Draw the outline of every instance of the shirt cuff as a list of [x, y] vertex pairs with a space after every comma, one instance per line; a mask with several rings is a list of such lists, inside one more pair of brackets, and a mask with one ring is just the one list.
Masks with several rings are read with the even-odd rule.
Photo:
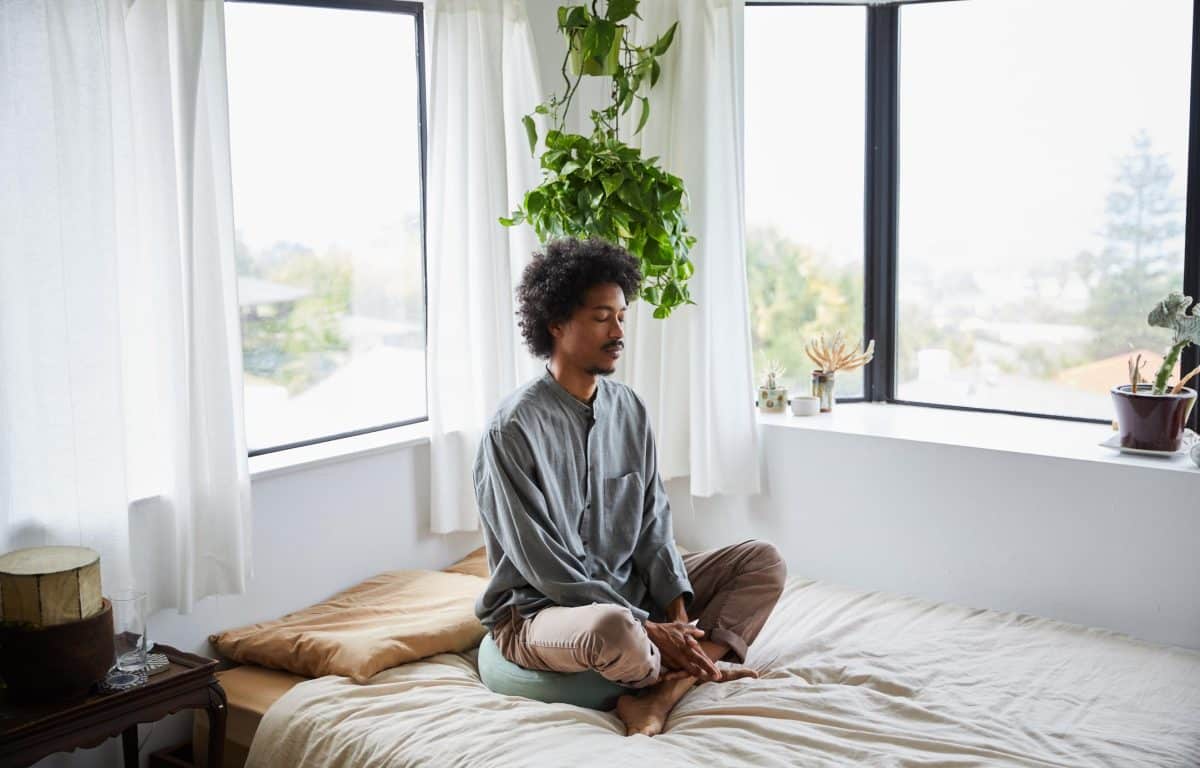
[[692, 585], [685, 572], [676, 569], [670, 558], [663, 556], [661, 551], [652, 564], [648, 582], [652, 599], [661, 610], [665, 611], [670, 602], [682, 594], [684, 598], [685, 609], [690, 607], [693, 597]]

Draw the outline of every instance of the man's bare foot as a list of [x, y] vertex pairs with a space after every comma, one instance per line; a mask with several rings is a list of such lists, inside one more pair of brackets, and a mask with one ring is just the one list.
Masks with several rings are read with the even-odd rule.
[[625, 724], [627, 737], [637, 734], [652, 736], [661, 733], [669, 710], [664, 711], [662, 703], [657, 697], [650, 695], [637, 696], [625, 694], [619, 697], [616, 708], [616, 713], [620, 720]]

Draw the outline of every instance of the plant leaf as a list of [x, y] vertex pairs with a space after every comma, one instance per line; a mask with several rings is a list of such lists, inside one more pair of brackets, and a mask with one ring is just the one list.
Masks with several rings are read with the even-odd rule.
[[656, 58], [651, 61], [650, 74], [650, 81], [651, 87], [655, 86], [661, 74], [661, 67]]
[[631, 15], [635, 15], [640, 0], [609, 0], [608, 7], [605, 16], [606, 19], [612, 22], [619, 22]]
[[663, 211], [672, 211], [678, 209], [682, 200], [683, 190], [677, 187], [668, 190], [660, 194], [660, 206]]
[[653, 47], [653, 52], [655, 56], [661, 56], [667, 51], [672, 43], [675, 32], [679, 22], [675, 22], [671, 26], [665, 33], [656, 40]]
[[647, 121], [650, 113], [650, 104], [648, 98], [644, 97], [638, 97], [642, 103], [642, 109], [641, 114], [635, 134], [640, 133]]
[[525, 129], [532, 156], [536, 153], [537, 137], [537, 132], [536, 127], [532, 119], [529, 115], [522, 116], [522, 123]]

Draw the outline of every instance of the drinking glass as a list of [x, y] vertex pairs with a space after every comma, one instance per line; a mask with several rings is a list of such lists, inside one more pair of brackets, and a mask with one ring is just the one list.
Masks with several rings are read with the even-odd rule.
[[114, 625], [116, 666], [120, 671], [142, 671], [146, 669], [148, 644], [146, 630], [147, 593], [133, 590], [120, 590], [109, 597], [113, 610], [113, 621]]

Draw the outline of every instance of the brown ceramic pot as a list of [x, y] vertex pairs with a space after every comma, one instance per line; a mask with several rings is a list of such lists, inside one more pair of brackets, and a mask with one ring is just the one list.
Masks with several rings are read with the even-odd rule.
[[1130, 385], [1122, 385], [1112, 388], [1111, 393], [1118, 421], [1121, 446], [1126, 448], [1170, 452], [1179, 451], [1186, 421], [1197, 396], [1196, 391], [1186, 387], [1178, 394], [1153, 395], [1153, 385], [1141, 384], [1136, 393], [1131, 391]]
[[103, 599], [101, 612], [87, 618], [46, 627], [38, 627], [22, 624], [0, 624], [0, 673], [9, 691], [15, 698], [27, 700], [58, 700], [82, 696], [89, 692], [93, 684], [103, 679], [114, 662], [114, 638], [112, 608], [109, 599]]

